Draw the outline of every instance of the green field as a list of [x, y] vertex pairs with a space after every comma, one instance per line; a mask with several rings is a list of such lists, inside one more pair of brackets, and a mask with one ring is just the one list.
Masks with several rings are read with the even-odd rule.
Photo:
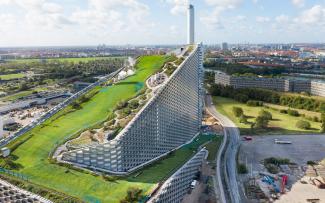
[[311, 129], [307, 130], [300, 129], [296, 127], [297, 120], [305, 120], [301, 117], [297, 117], [291, 116], [287, 114], [282, 114], [278, 111], [271, 109], [265, 109], [273, 114], [273, 118], [269, 124], [269, 128], [264, 130], [255, 130], [251, 133], [251, 124], [246, 124], [240, 123], [238, 118], [235, 117], [232, 111], [233, 106], [240, 107], [244, 110], [244, 114], [248, 117], [248, 122], [254, 122], [256, 117], [257, 117], [259, 112], [264, 107], [251, 107], [244, 104], [228, 98], [218, 97], [213, 97], [214, 104], [215, 104], [218, 111], [223, 114], [229, 117], [239, 128], [242, 134], [285, 134], [298, 134], [315, 133], [319, 133], [320, 129], [320, 123], [308, 121], [311, 125]]
[[[50, 61], [50, 62], [54, 61], [67, 62], [71, 62], [76, 63], [81, 62], [85, 62], [97, 60], [109, 59], [120, 58], [126, 58], [124, 57], [84, 57], [82, 58], [55, 58], [45, 59], [46, 61]], [[25, 63], [40, 62], [41, 59], [17, 59], [15, 60], [9, 60], [6, 62], [12, 63], [16, 63], [21, 64]]]
[[216, 155], [220, 142], [221, 144], [222, 137], [216, 136], [211, 134], [209, 135], [200, 135], [191, 143], [184, 146], [162, 160], [155, 163], [153, 165], [142, 170], [140, 174], [136, 173], [129, 176], [126, 180], [140, 182], [142, 181], [147, 182], [156, 183], [170, 176], [192, 156], [196, 153], [198, 147], [206, 143], [206, 146], [209, 152], [211, 159]]
[[15, 73], [17, 74], [12, 74], [0, 75], [0, 80], [8, 80], [17, 79], [25, 77], [25, 74], [21, 73]]
[[[67, 169], [58, 165], [49, 163], [48, 156], [55, 146], [63, 140], [73, 135], [81, 129], [87, 128], [105, 120], [108, 115], [120, 100], [127, 100], [135, 96], [141, 88], [148, 77], [160, 69], [168, 58], [164, 56], [145, 56], [140, 58], [135, 75], [129, 77], [115, 85], [107, 87], [103, 87], [91, 100], [86, 103], [82, 104], [82, 109], [69, 113], [63, 116], [52, 119], [37, 127], [24, 136], [33, 135], [30, 139], [18, 147], [12, 154], [19, 158], [14, 162], [24, 167], [18, 171], [28, 177], [31, 182], [51, 188], [60, 191], [87, 201], [95, 197], [102, 202], [117, 202], [124, 197], [128, 188], [132, 186], [141, 188], [147, 192], [153, 185], [153, 183], [136, 181], [132, 182], [124, 180], [119, 180], [115, 182], [110, 182], [104, 181], [101, 177], [97, 177], [72, 170], [67, 173]], [[25, 137], [22, 136], [16, 143]]]

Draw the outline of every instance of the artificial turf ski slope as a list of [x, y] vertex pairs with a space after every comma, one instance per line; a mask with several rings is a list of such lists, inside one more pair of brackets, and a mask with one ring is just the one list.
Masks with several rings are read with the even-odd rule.
[[105, 87], [89, 101], [82, 106], [82, 109], [69, 113], [53, 121], [44, 123], [43, 127], [38, 127], [32, 130], [33, 137], [18, 147], [12, 154], [18, 157], [15, 162], [24, 166], [18, 172], [28, 177], [29, 181], [79, 198], [87, 202], [96, 199], [102, 202], [117, 202], [125, 196], [126, 192], [129, 187], [138, 187], [142, 189], [146, 192], [153, 186], [153, 183], [137, 182], [129, 182], [125, 180], [119, 180], [115, 182], [104, 181], [101, 177], [97, 177], [72, 170], [66, 173], [67, 168], [59, 166], [55, 164], [50, 164], [48, 160], [48, 155], [57, 143], [79, 130], [90, 126], [104, 120], [120, 100], [125, 100], [133, 97], [141, 88], [147, 78], [161, 68], [164, 63], [169, 59], [165, 56], [144, 56], [139, 59], [137, 66], [136, 74], [127, 78], [114, 86]]

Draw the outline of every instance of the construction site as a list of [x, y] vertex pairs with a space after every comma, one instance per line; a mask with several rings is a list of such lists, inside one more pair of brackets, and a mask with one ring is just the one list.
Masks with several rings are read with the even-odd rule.
[[[293, 135], [291, 136], [267, 136], [253, 137], [252, 140], [243, 142], [239, 154], [238, 161], [240, 165], [244, 165], [246, 170], [241, 170], [242, 173], [239, 175], [247, 202], [309, 202], [318, 203], [325, 202], [325, 161], [321, 161], [325, 159], [325, 151], [319, 149], [324, 148], [325, 138], [323, 135]], [[309, 136], [313, 136], [312, 140]]]

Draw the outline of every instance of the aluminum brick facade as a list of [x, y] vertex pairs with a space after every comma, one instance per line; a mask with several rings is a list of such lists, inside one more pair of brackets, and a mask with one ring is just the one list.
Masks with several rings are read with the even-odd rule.
[[203, 162], [208, 153], [207, 149], [202, 149], [193, 157], [186, 163], [175, 173], [168, 179], [164, 183], [159, 190], [148, 202], [151, 203], [180, 203], [185, 195], [188, 191], [190, 187], [191, 182], [193, 181]]

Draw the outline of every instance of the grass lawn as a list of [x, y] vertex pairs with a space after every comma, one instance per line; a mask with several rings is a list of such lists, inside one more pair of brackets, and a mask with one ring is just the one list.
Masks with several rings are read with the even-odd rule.
[[291, 116], [286, 114], [282, 114], [278, 111], [270, 109], [265, 109], [273, 114], [273, 120], [269, 122], [269, 128], [265, 130], [255, 130], [252, 133], [250, 129], [250, 124], [239, 123], [239, 119], [234, 116], [232, 109], [235, 106], [243, 108], [244, 113], [248, 118], [248, 122], [255, 122], [255, 119], [258, 115], [259, 111], [266, 107], [251, 107], [244, 104], [228, 98], [218, 97], [213, 97], [214, 104], [215, 104], [218, 111], [223, 114], [229, 117], [239, 128], [242, 134], [284, 134], [298, 134], [315, 133], [319, 133], [320, 127], [320, 123], [308, 121], [311, 125], [311, 129], [307, 130], [300, 129], [296, 127], [297, 121], [301, 120], [305, 120], [304, 118]]
[[0, 75], [0, 80], [8, 80], [17, 79], [25, 77], [25, 74], [21, 73], [18, 73], [14, 74], [10, 74], [4, 75]]
[[70, 195], [78, 197], [88, 202], [95, 197], [102, 202], [117, 202], [124, 197], [128, 188], [133, 186], [148, 191], [154, 184], [150, 182], [132, 182], [125, 180], [119, 180], [115, 182], [110, 182], [104, 181], [101, 177], [97, 177], [72, 170], [66, 174], [66, 168], [54, 164], [50, 164], [48, 160], [48, 156], [57, 143], [61, 143], [64, 139], [69, 137], [81, 129], [89, 127], [106, 119], [107, 116], [113, 109], [119, 101], [129, 99], [136, 95], [139, 90], [139, 84], [143, 84], [147, 78], [161, 68], [161, 67], [168, 58], [164, 56], [144, 56], [139, 59], [136, 74], [127, 78], [114, 86], [104, 87], [89, 101], [83, 104], [81, 109], [47, 121], [42, 126], [38, 126], [28, 133], [19, 139], [22, 139], [29, 134], [33, 134], [33, 137], [18, 147], [12, 154], [19, 158], [14, 162], [23, 166], [18, 172], [23, 174], [28, 177], [31, 182], [51, 188]]
[[314, 117], [318, 117], [316, 118], [321, 119], [321, 113], [317, 112], [310, 111], [302, 109], [291, 108], [284, 106], [273, 104], [268, 103], [264, 103], [264, 106], [269, 106], [267, 107], [273, 108], [279, 110], [289, 110], [287, 109], [295, 110], [299, 112], [299, 114], [304, 114], [305, 116]]
[[[47, 61], [52, 61], [69, 62], [77, 63], [80, 62], [85, 62], [97, 60], [109, 59], [120, 58], [126, 58], [124, 57], [86, 57], [82, 58], [56, 58], [44, 59]], [[16, 63], [20, 64], [27, 63], [36, 62], [40, 62], [40, 59], [17, 59], [15, 60], [8, 60], [9, 63]]]
[[192, 142], [184, 146], [166, 157], [162, 160], [157, 162], [141, 171], [142, 173], [136, 172], [128, 177], [127, 180], [134, 182], [146, 182], [157, 183], [163, 179], [168, 177], [171, 175], [197, 152], [197, 148], [202, 145], [208, 142], [208, 146], [209, 154], [211, 149], [211, 156], [216, 154], [219, 146], [218, 142], [222, 143], [221, 142], [221, 138], [214, 135], [203, 135], [201, 134]]
[[224, 137], [215, 137], [210, 141], [212, 142], [210, 142], [205, 146], [206, 148], [209, 152], [207, 159], [208, 161], [213, 162], [215, 161], [218, 150], [220, 145], [221, 145], [223, 138]]

